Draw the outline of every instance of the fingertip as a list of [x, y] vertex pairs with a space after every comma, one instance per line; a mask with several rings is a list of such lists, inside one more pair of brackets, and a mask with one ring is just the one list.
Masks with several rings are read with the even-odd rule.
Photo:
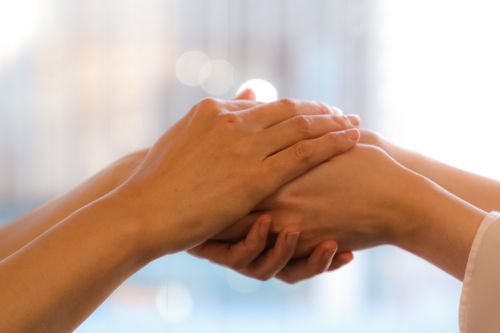
[[361, 119], [358, 115], [352, 114], [348, 114], [347, 117], [350, 123], [355, 127], [359, 127], [361, 123]]
[[324, 241], [318, 245], [322, 250], [335, 249], [335, 252], [338, 248], [338, 244], [336, 241], [332, 240], [328, 240]]
[[343, 252], [337, 254], [332, 262], [332, 263], [328, 269], [329, 271], [333, 271], [342, 267], [350, 263], [354, 258], [354, 256], [352, 252]]
[[342, 135], [351, 143], [357, 143], [360, 139], [361, 134], [360, 133], [359, 129], [355, 128], [351, 128], [353, 129], [349, 129], [342, 132]]
[[266, 240], [268, 236], [272, 220], [271, 216], [267, 214], [263, 214], [258, 216], [247, 235], [246, 239], [249, 241], [256, 241]]
[[354, 260], [354, 254], [351, 252], [343, 252], [338, 254], [340, 261], [341, 259], [343, 263], [346, 264]]

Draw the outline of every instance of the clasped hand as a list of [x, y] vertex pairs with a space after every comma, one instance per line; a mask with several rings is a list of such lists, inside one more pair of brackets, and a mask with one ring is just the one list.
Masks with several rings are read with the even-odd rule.
[[287, 183], [327, 160], [352, 148], [359, 139], [359, 131], [353, 127], [359, 118], [352, 116], [344, 116], [336, 110], [320, 103], [304, 102], [286, 99], [267, 104], [244, 100], [226, 101], [207, 99], [194, 106], [190, 112], [156, 142], [130, 177], [107, 197], [126, 209], [126, 220], [139, 226], [138, 251], [147, 261], [166, 254], [189, 249], [191, 253], [231, 267], [244, 274], [264, 280], [279, 274], [284, 281], [293, 282], [339, 266], [351, 260], [351, 254], [342, 255], [332, 263], [338, 245], [331, 240], [322, 242], [308, 259], [286, 266], [296, 249], [301, 233], [300, 227], [292, 224], [281, 229], [273, 248], [266, 250], [269, 231], [276, 228], [272, 216], [267, 213], [253, 220], [254, 224], [249, 232], [241, 235], [242, 241], [235, 244], [207, 241], [250, 213], [261, 202]]

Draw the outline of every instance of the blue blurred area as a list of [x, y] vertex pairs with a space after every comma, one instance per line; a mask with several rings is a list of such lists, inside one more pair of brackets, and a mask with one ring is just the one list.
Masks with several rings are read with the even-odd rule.
[[[282, 95], [319, 100], [338, 105], [348, 112], [361, 114], [365, 126], [377, 129], [388, 122], [386, 108], [403, 138], [419, 117], [427, 131], [429, 126], [422, 115], [424, 107], [409, 115], [390, 98], [393, 85], [404, 91], [420, 91], [426, 80], [417, 89], [399, 84], [403, 80], [374, 79], [374, 59], [384, 58], [384, 64], [390, 67], [398, 56], [391, 53], [392, 43], [381, 51], [372, 49], [374, 42], [391, 33], [382, 29], [374, 5], [378, 1], [320, 0], [235, 1], [229, 0], [88, 0], [82, 1], [50, 0], [19, 0], [10, 2], [17, 19], [1, 30], [19, 38], [0, 51], [0, 221], [7, 222], [40, 203], [63, 193], [123, 154], [148, 145], [198, 100], [218, 89], [217, 98], [231, 98], [241, 84], [249, 79], [260, 78], [270, 81]], [[354, 262], [339, 271], [291, 287], [276, 281], [262, 283], [247, 279], [227, 270], [182, 254], [155, 261], [130, 278], [79, 328], [78, 332], [133, 332], [302, 333], [307, 332], [378, 333], [458, 333], [458, 307], [460, 283], [419, 259], [394, 248], [383, 247], [357, 254]], [[190, 51], [200, 51], [212, 60], [223, 60], [230, 64], [213, 77], [232, 78], [223, 84], [214, 79], [190, 87], [182, 84], [178, 61]], [[415, 142], [424, 142], [418, 133], [412, 136]], [[0, 28], [6, 22], [0, 12]], [[385, 9], [394, 7], [386, 2]]]
[[[245, 332], [277, 333], [282, 332], [298, 333], [307, 332], [344, 332], [348, 333], [375, 332], [394, 333], [398, 332], [419, 333], [425, 332], [446, 333], [457, 332], [457, 308], [460, 284], [448, 276], [418, 259], [393, 248], [384, 247], [365, 252], [357, 253], [355, 261], [341, 270], [304, 283], [291, 286], [278, 281], [262, 282], [252, 280], [223, 268], [184, 254], [174, 255], [156, 260], [127, 280], [77, 331], [90, 333], [109, 332], [212, 332], [216, 333]], [[4, 223], [18, 214], [0, 216], [0, 221]]]

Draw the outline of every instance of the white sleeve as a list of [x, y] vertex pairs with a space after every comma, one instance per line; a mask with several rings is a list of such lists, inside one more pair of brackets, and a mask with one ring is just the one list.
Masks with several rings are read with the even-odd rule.
[[462, 333], [496, 333], [500, 332], [500, 213], [493, 212], [486, 217], [481, 224], [474, 239], [467, 264], [462, 291], [460, 306], [460, 328]]

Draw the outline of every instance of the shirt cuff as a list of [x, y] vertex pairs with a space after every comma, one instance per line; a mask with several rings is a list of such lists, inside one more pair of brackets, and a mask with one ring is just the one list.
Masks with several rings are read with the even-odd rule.
[[481, 275], [481, 272], [478, 272], [477, 262], [479, 253], [481, 253], [483, 242], [488, 230], [495, 224], [497, 224], [500, 219], [500, 213], [492, 212], [486, 216], [479, 227], [473, 242], [469, 255], [464, 277], [461, 297], [460, 302], [459, 316], [460, 324], [460, 331], [463, 333], [478, 333], [476, 332], [468, 332], [469, 324], [469, 315], [472, 304], [471, 297], [474, 292], [473, 287], [476, 283], [473, 284], [473, 280], [481, 278], [477, 274]]

